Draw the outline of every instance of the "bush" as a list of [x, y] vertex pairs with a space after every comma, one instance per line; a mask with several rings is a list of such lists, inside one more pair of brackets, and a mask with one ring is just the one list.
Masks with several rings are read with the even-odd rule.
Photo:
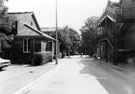
[[35, 54], [34, 57], [34, 65], [42, 65], [43, 59], [43, 58], [42, 54], [38, 53], [39, 54]]
[[52, 62], [52, 56], [50, 52], [37, 52], [36, 54], [35, 52], [34, 58], [34, 62], [35, 64], [33, 65], [40, 65], [50, 62]]

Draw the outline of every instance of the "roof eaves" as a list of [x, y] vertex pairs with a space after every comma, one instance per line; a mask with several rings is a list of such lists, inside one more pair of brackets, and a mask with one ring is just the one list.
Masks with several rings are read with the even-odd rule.
[[108, 15], [105, 16], [98, 22], [97, 26], [101, 25], [100, 24], [101, 22], [102, 24], [102, 22], [105, 18], [109, 18], [111, 21], [115, 22], [117, 21]]
[[23, 25], [31, 29], [37, 33], [41, 35], [42, 35], [40, 32], [27, 24], [25, 24]]
[[32, 15], [36, 23], [38, 30], [42, 31], [41, 30], [41, 29], [39, 25], [35, 15], [33, 11], [33, 14]]
[[111, 21], [115, 22], [117, 21], [108, 15], [105, 17], [108, 17]]
[[33, 28], [30, 26], [26, 24], [24, 24], [25, 26], [35, 31], [39, 34], [42, 35], [42, 36], [52, 40], [56, 40], [54, 38], [46, 34], [45, 34], [42, 32]]

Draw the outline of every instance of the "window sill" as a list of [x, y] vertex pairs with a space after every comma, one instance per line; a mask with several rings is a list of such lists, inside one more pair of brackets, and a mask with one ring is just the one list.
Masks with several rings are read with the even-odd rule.
[[29, 52], [22, 52], [25, 53], [31, 53]]

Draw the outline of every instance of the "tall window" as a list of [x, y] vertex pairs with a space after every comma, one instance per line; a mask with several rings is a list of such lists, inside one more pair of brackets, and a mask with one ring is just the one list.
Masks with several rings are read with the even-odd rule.
[[48, 40], [47, 45], [46, 51], [52, 51], [52, 43], [53, 42], [49, 41]]
[[23, 52], [26, 53], [30, 53], [30, 39], [28, 38], [24, 38], [23, 41]]

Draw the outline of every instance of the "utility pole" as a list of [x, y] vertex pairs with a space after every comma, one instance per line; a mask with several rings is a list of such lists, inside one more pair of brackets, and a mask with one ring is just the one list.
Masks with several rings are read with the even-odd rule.
[[55, 48], [56, 54], [55, 52], [56, 56], [56, 64], [58, 64], [58, 36], [57, 31], [58, 33], [58, 28], [57, 15], [57, 0], [56, 1], [56, 11], [55, 9], [56, 13], [56, 29], [55, 33], [56, 41], [56, 48], [55, 46], [56, 50]]

